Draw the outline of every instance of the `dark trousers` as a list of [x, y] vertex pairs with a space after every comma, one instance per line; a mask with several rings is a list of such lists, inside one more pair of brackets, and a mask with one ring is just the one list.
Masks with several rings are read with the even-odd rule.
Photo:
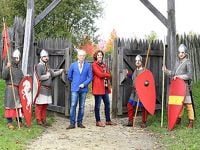
[[101, 101], [103, 98], [104, 106], [105, 110], [104, 108], [105, 114], [106, 122], [111, 121], [110, 114], [110, 102], [108, 92], [106, 89], [106, 93], [103, 95], [97, 95], [93, 96], [95, 97], [95, 106], [94, 111], [95, 109], [95, 114], [96, 122], [101, 121], [100, 116], [100, 111]]

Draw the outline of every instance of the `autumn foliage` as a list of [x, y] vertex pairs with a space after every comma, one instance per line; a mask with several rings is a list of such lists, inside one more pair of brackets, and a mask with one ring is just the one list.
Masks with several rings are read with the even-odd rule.
[[89, 36], [85, 36], [82, 43], [79, 47], [81, 49], [85, 50], [87, 54], [90, 54], [88, 55], [93, 56], [93, 54], [94, 54], [96, 50], [101, 50], [105, 52], [111, 52], [113, 48], [113, 44], [115, 39], [117, 38], [117, 34], [115, 30], [113, 28], [113, 30], [110, 35], [110, 38], [106, 41], [101, 40], [97, 43], [99, 44], [97, 44], [93, 42], [92, 41]]

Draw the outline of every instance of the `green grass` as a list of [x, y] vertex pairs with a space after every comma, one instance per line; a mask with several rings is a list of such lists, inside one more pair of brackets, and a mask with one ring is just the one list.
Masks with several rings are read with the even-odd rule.
[[[148, 121], [149, 126], [148, 129], [155, 133], [159, 144], [162, 145], [160, 149], [179, 150], [185, 149], [186, 150], [193, 150], [200, 149], [200, 141], [199, 143], [200, 135], [200, 122], [198, 116], [199, 118], [200, 110], [200, 103], [199, 105], [200, 99], [200, 82], [199, 82], [193, 86], [193, 94], [195, 102], [196, 114], [197, 117], [195, 121], [194, 128], [192, 129], [187, 129], [186, 127], [188, 122], [187, 115], [187, 111], [185, 111], [182, 121], [181, 125], [180, 126], [176, 126], [173, 131], [168, 131], [167, 128], [167, 119], [166, 117], [167, 115], [165, 111], [164, 118], [163, 128], [160, 127], [160, 113], [158, 112], [153, 116], [149, 116]], [[10, 130], [6, 127], [6, 121], [4, 117], [4, 99], [3, 101], [4, 94], [4, 90], [5, 84], [3, 80], [0, 80], [0, 149], [4, 150], [20, 150], [25, 149], [26, 145], [33, 139], [39, 136], [44, 130], [44, 128], [37, 126], [33, 116], [33, 121], [32, 125], [30, 129], [24, 127], [20, 129]], [[53, 123], [54, 119], [51, 114], [48, 117], [48, 122]]]
[[199, 105], [200, 99], [200, 82], [197, 82], [199, 83], [193, 85], [193, 97], [195, 105], [196, 115], [196, 119], [194, 123], [194, 128], [192, 129], [188, 129], [186, 128], [188, 121], [187, 116], [187, 112], [185, 108], [183, 119], [182, 117], [182, 120], [181, 125], [175, 127], [172, 131], [168, 131], [167, 128], [167, 115], [165, 111], [164, 118], [163, 128], [161, 128], [160, 121], [160, 113], [158, 112], [153, 116], [148, 118], [149, 125], [149, 129], [157, 134], [158, 139], [157, 139], [160, 144], [164, 146], [162, 147], [171, 150], [184, 150], [182, 149], [189, 150], [195, 150], [200, 149], [200, 141], [199, 143], [200, 137], [200, 123], [199, 119], [200, 109], [200, 103]]
[[[23, 127], [19, 129], [17, 128], [13, 130], [8, 129], [6, 125], [6, 120], [4, 117], [4, 94], [5, 82], [2, 80], [0, 80], [0, 149], [3, 150], [21, 150], [25, 149], [26, 145], [33, 139], [39, 136], [45, 130], [44, 128], [37, 125], [36, 124], [34, 117], [33, 118], [31, 128]], [[52, 123], [53, 121], [53, 117], [51, 116], [48, 117], [48, 122]], [[14, 123], [15, 127], [17, 127], [17, 124], [15, 120]], [[34, 116], [34, 112], [32, 115]], [[24, 123], [24, 120], [23, 121]]]

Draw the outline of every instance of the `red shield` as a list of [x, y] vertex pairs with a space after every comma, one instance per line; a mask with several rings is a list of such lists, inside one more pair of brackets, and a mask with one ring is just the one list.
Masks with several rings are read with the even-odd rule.
[[139, 99], [142, 103], [147, 111], [152, 115], [153, 115], [155, 111], [156, 97], [155, 83], [154, 78], [152, 72], [146, 69], [145, 68], [144, 72], [143, 72], [136, 77], [135, 82], [136, 91]]
[[177, 80], [171, 80], [171, 83], [169, 89], [169, 93], [168, 110], [168, 130], [172, 130], [174, 127], [176, 123], [176, 121], [178, 117], [183, 106], [183, 104], [186, 94], [186, 86], [185, 81], [179, 78], [175, 79]]
[[30, 128], [31, 123], [32, 109], [32, 91], [31, 93], [32, 89], [32, 77], [30, 76], [24, 76], [24, 78], [20, 81], [19, 88], [19, 93], [20, 99], [22, 106], [24, 117], [28, 128], [29, 126]]
[[33, 81], [33, 103], [35, 103], [35, 101], [39, 94], [40, 84], [40, 83], [36, 70], [36, 66], [34, 65]]

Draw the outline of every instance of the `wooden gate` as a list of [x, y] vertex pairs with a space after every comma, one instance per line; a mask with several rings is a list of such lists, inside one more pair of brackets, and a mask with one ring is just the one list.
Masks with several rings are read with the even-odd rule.
[[[112, 90], [113, 88], [112, 95], [112, 111], [113, 117], [115, 117], [119, 115], [122, 115], [127, 112], [127, 103], [131, 93], [132, 89], [132, 80], [127, 78], [128, 79], [124, 78], [126, 77], [125, 69], [127, 69], [132, 72], [135, 70], [135, 56], [139, 54], [143, 57], [143, 64], [145, 63], [145, 59], [147, 54], [148, 44], [148, 42], [143, 40], [138, 41], [133, 39], [129, 40], [118, 39], [115, 41], [113, 54], [112, 75]], [[154, 76], [156, 85], [156, 90], [157, 94], [156, 101], [157, 104], [156, 107], [158, 110], [161, 106], [161, 102], [162, 78], [162, 69], [161, 71], [162, 65], [163, 49], [163, 45], [162, 41], [155, 41], [155, 42], [151, 44], [151, 49], [148, 61], [147, 68], [147, 69], [151, 70]]]
[[[68, 69], [70, 65], [71, 61], [71, 56], [70, 51], [71, 47], [71, 43], [64, 39], [59, 39], [47, 39], [38, 41], [35, 46], [36, 50], [36, 56], [35, 63], [36, 65], [39, 61], [40, 57], [40, 52], [43, 48], [44, 49], [49, 52], [49, 64], [50, 68], [55, 69], [65, 69], [65, 74]], [[57, 77], [53, 79], [53, 103], [50, 105], [49, 105], [48, 109], [53, 111], [65, 114], [67, 116], [69, 116], [70, 102], [70, 87], [69, 82], [64, 78], [66, 78], [64, 73], [62, 76]]]

